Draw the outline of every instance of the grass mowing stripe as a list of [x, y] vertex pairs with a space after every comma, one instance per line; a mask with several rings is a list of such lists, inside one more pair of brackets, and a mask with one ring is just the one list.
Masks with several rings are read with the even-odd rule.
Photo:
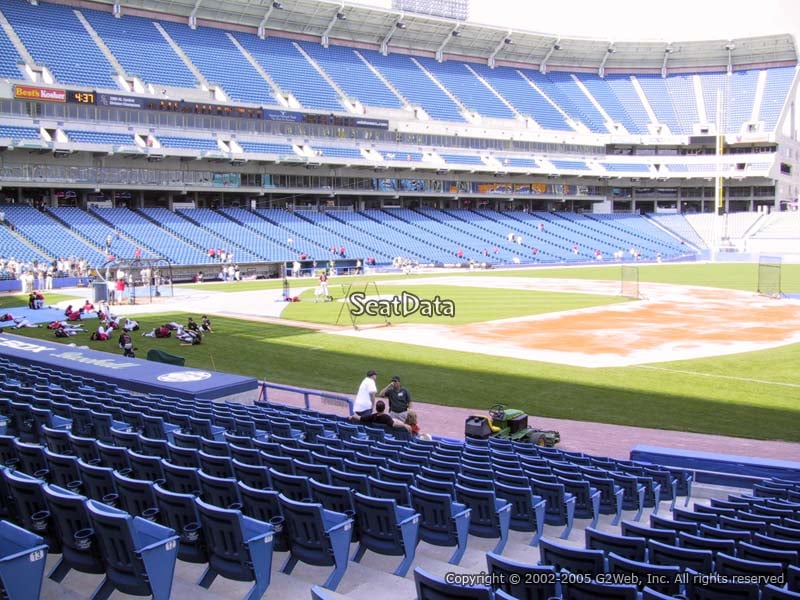
[[[439, 285], [432, 283], [421, 285], [382, 285], [377, 288], [381, 299], [399, 297], [402, 293], [409, 292], [423, 300], [431, 300], [435, 297], [454, 301], [455, 306], [455, 317], [442, 316], [426, 317], [420, 312], [404, 317], [395, 315], [388, 317], [392, 323], [433, 323], [455, 325], [549, 313], [557, 306], [559, 311], [564, 311], [626, 302], [626, 297], [530, 290], [496, 289], [491, 287]], [[348, 308], [339, 301], [315, 303], [313, 290], [301, 293], [301, 302], [288, 304], [281, 314], [282, 318], [297, 321], [303, 321], [333, 325], [342, 311], [340, 325], [349, 325]], [[358, 318], [358, 324], [382, 324], [385, 317], [364, 315]], [[375, 298], [375, 289], [369, 285], [366, 291], [366, 298]], [[353, 286], [351, 293], [365, 291], [363, 286]]]
[[800, 388], [800, 384], [773, 381], [751, 378], [733, 376], [710, 373], [704, 373], [686, 370], [674, 369], [644, 365], [634, 365], [634, 368], [653, 370], [688, 375], [738, 381], [752, 383], [787, 387]]

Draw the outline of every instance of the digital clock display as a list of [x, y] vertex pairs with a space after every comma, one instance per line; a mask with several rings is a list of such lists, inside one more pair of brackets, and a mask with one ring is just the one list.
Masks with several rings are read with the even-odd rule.
[[68, 91], [67, 96], [67, 102], [71, 103], [88, 104], [96, 104], [96, 96], [94, 92], [80, 91]]

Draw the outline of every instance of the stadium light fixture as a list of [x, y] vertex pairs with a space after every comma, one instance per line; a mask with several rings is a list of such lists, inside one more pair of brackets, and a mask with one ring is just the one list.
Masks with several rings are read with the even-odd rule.
[[547, 65], [554, 52], [561, 50], [560, 38], [557, 38], [552, 45], [548, 50], [546, 54], [542, 59], [539, 66], [539, 71], [544, 75], [547, 71]]
[[729, 42], [729, 43], [724, 46], [726, 47], [724, 47], [726, 51], [730, 52], [736, 49], [736, 47], [735, 43], [731, 42]]
[[343, 12], [340, 11], [336, 13], [336, 18], [341, 21], [346, 21], [347, 19], [347, 15]]
[[282, 10], [284, 7], [282, 3], [276, 0], [272, 2], [272, 6], [273, 8], [278, 10]]
[[460, 24], [456, 24], [454, 28], [450, 30], [449, 34], [445, 36], [436, 51], [435, 57], [438, 62], [442, 62], [444, 50], [448, 43], [454, 38], [458, 38], [462, 36], [460, 29], [459, 31]]
[[403, 23], [404, 13], [397, 14], [392, 25], [389, 29], [381, 42], [380, 52], [385, 56], [388, 55], [388, 46], [390, 41], [396, 32], [399, 30], [405, 29], [405, 23]]
[[511, 43], [513, 43], [510, 36], [512, 35], [512, 30], [509, 29], [506, 34], [504, 38], [500, 39], [498, 43], [488, 58], [487, 63], [490, 68], [494, 68], [496, 63], [496, 57], [503, 49], [505, 47]]
[[663, 57], [661, 73], [662, 78], [666, 78], [668, 72], [667, 67], [670, 56], [674, 51], [670, 44], [664, 50], [664, 57]]

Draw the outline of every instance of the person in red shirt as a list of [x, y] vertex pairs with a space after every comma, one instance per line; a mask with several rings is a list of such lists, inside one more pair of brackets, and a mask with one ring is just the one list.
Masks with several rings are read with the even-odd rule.
[[119, 278], [116, 283], [116, 291], [115, 296], [117, 303], [122, 303], [125, 299], [125, 294], [126, 284], [124, 278]]
[[418, 436], [420, 432], [420, 428], [418, 424], [418, 420], [417, 415], [415, 411], [409, 410], [406, 417], [405, 423], [399, 420], [395, 420], [395, 426], [402, 426], [406, 428], [414, 437]]

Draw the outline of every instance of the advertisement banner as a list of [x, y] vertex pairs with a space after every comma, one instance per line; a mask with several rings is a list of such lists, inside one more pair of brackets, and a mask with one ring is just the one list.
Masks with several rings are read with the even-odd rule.
[[67, 95], [66, 90], [47, 88], [36, 86], [18, 85], [14, 85], [14, 97], [18, 99], [29, 100], [34, 100], [65, 103]]
[[101, 106], [142, 109], [145, 108], [144, 99], [139, 97], [109, 94], [100, 93], [97, 97], [97, 104]]

